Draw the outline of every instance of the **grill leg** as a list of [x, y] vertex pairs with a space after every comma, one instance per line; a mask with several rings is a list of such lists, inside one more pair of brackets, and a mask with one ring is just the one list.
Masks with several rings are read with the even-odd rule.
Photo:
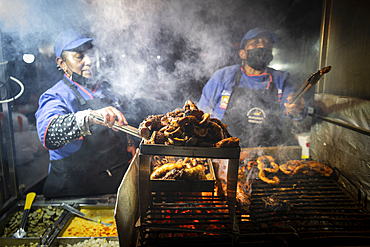
[[239, 159], [230, 159], [229, 162], [228, 166], [227, 179], [227, 194], [228, 208], [231, 221], [232, 225], [232, 231], [235, 233], [239, 233], [239, 228], [237, 222], [235, 211], [236, 199], [236, 195], [237, 181], [238, 175]]
[[139, 200], [141, 221], [144, 221], [149, 204], [150, 206], [151, 200], [151, 185], [149, 180], [150, 174], [150, 164], [149, 155], [144, 155], [140, 154], [139, 159], [139, 193], [140, 195]]

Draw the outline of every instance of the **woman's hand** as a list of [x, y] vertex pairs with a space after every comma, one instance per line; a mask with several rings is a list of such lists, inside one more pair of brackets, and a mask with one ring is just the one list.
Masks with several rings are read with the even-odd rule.
[[[304, 108], [305, 102], [303, 98], [301, 98], [300, 101], [294, 104], [286, 103], [284, 103], [284, 105], [287, 111], [290, 115], [296, 115], [302, 112]], [[293, 93], [289, 95], [287, 99], [289, 103], [291, 101], [295, 94], [293, 94]]]
[[[94, 119], [90, 117], [89, 118], [89, 125], [94, 124], [98, 124], [112, 128], [115, 122], [121, 127], [124, 124], [128, 124], [127, 120], [126, 119], [122, 113], [117, 109], [111, 106], [96, 110], [91, 110], [92, 115], [93, 114], [103, 116], [101, 117], [105, 119], [103, 123]], [[113, 130], [118, 131], [117, 129], [113, 128]]]
[[127, 148], [127, 152], [130, 153], [131, 153], [132, 157], [129, 162], [129, 165], [131, 163], [135, 155], [136, 151], [136, 150], [135, 146], [128, 146]]

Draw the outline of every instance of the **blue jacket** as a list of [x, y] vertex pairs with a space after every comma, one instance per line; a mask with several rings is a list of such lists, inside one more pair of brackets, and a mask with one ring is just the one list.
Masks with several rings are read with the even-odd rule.
[[[203, 88], [201, 97], [197, 105], [202, 111], [210, 113], [212, 117], [222, 120], [226, 109], [222, 104], [223, 96], [231, 96], [232, 88], [235, 85], [237, 72], [241, 67], [240, 63], [237, 65], [229, 66], [221, 69], [215, 72]], [[294, 92], [290, 78], [290, 74], [287, 72], [276, 70], [270, 68], [268, 70], [273, 72], [271, 74], [266, 71], [260, 75], [256, 76], [247, 74], [243, 72], [240, 79], [239, 87], [243, 87], [251, 89], [268, 89], [268, 88], [273, 77], [278, 93], [278, 99], [282, 110], [284, 107], [284, 103], [287, 103], [287, 98], [289, 94]], [[289, 116], [286, 112], [284, 116]], [[305, 105], [305, 113], [307, 107]]]
[[[36, 118], [36, 125], [39, 138], [45, 148], [45, 142], [44, 138], [51, 122], [56, 116], [72, 113], [76, 113], [79, 109], [78, 99], [70, 88], [61, 80], [52, 87], [43, 93], [39, 99], [39, 107], [35, 114]], [[67, 157], [80, 149], [83, 141], [82, 136], [80, 139], [72, 142], [56, 150], [49, 150], [50, 160], [58, 160]], [[100, 84], [94, 92], [73, 81], [76, 86], [78, 91], [86, 101], [96, 98], [106, 98], [103, 94], [101, 85]]]

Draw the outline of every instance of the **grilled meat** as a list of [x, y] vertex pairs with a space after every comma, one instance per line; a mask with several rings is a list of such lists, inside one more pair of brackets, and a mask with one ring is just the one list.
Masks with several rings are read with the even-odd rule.
[[188, 99], [182, 109], [177, 109], [164, 115], [152, 115], [145, 118], [139, 125], [139, 132], [144, 140], [144, 144], [162, 144], [169, 145], [192, 146], [217, 147], [229, 147], [231, 148], [239, 146], [239, 138], [231, 136], [227, 130], [227, 126], [219, 120], [215, 118], [210, 118], [210, 113], [205, 113], [197, 108], [197, 106], [191, 101]]
[[264, 155], [266, 156], [259, 156], [257, 160], [259, 172], [259, 178], [263, 181], [269, 184], [279, 184], [280, 182], [279, 178], [276, 176], [272, 177], [274, 178], [272, 179], [267, 178], [265, 172], [276, 173], [279, 171], [279, 166], [275, 163], [273, 158], [270, 156]]

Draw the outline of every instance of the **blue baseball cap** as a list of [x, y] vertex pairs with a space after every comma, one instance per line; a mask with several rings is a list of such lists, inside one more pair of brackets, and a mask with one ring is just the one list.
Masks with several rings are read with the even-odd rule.
[[242, 40], [240, 44], [240, 46], [241, 50], [243, 45], [244, 40], [252, 39], [253, 38], [260, 34], [264, 33], [268, 33], [266, 34], [270, 35], [272, 42], [275, 43], [278, 41], [277, 37], [274, 32], [257, 27], [257, 28], [252, 29], [246, 33]]
[[69, 29], [60, 33], [57, 37], [55, 41], [54, 48], [54, 50], [56, 57], [60, 57], [63, 51], [65, 50], [69, 50], [74, 49], [84, 44], [93, 40], [93, 38], [88, 38], [81, 35], [75, 31], [71, 29]]

